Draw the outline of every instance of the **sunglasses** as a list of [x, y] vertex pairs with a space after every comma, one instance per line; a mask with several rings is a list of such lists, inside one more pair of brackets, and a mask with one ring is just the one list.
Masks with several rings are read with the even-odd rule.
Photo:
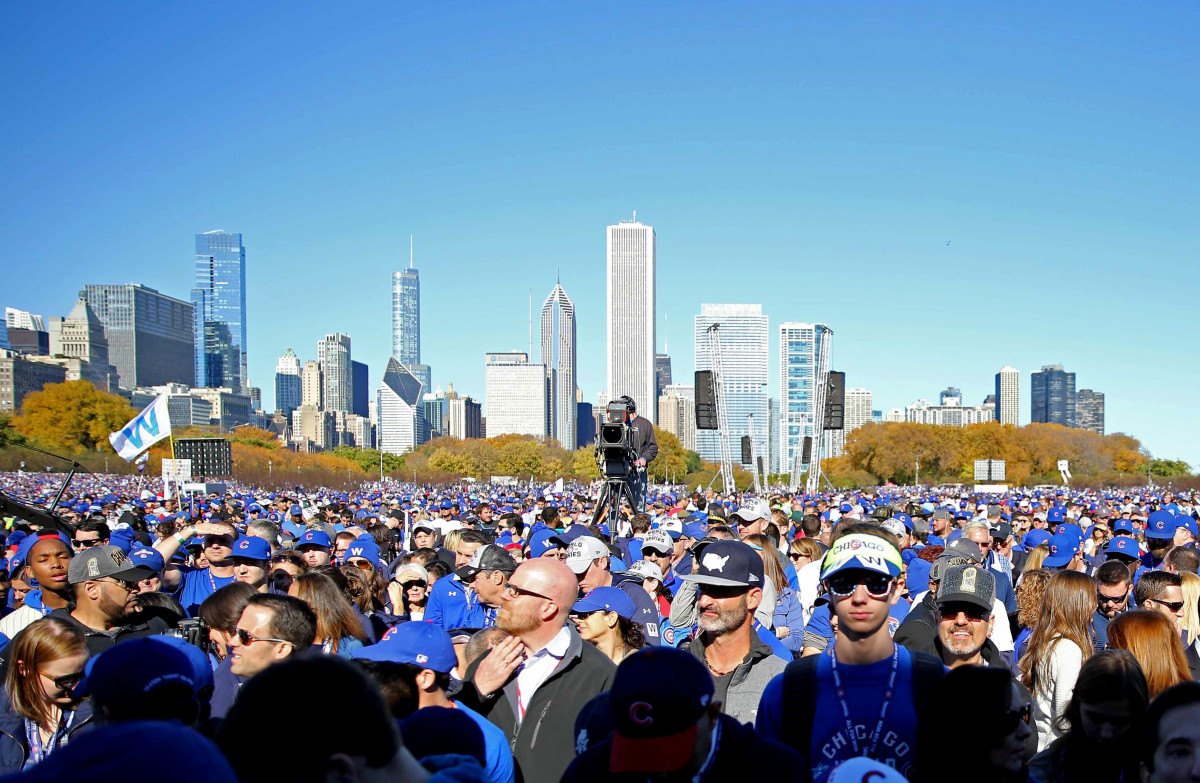
[[505, 592], [514, 597], [519, 596], [525, 596], [536, 597], [540, 599], [555, 602], [552, 598], [520, 587], [510, 582], [505, 586]]
[[1126, 600], [1129, 594], [1128, 589], [1125, 593], [1119, 596], [1106, 596], [1100, 593], [1097, 593], [1097, 599], [1099, 603], [1117, 604]]
[[105, 581], [119, 586], [128, 593], [133, 593], [138, 591], [138, 582], [133, 582], [121, 580], [113, 578], [107, 578], [96, 581]]
[[73, 539], [73, 544], [78, 548], [90, 548], [101, 544], [102, 543], [100, 539], [81, 540]]
[[347, 561], [346, 565], [350, 565], [364, 571], [370, 571], [374, 570], [374, 566], [367, 560], [358, 558]]
[[791, 560], [796, 561], [802, 558], [807, 558], [811, 559], [811, 557], [802, 553], [790, 552], [788, 555]]
[[427, 581], [415, 581], [399, 582], [398, 584], [405, 590], [416, 588], [425, 588], [427, 585]]
[[734, 598], [745, 594], [749, 591], [749, 586], [733, 586], [702, 584], [696, 583], [696, 589], [698, 593], [717, 599]]
[[999, 726], [1001, 735], [1009, 735], [1016, 731], [1020, 723], [1029, 724], [1032, 713], [1032, 706], [1029, 702], [1014, 710], [1008, 710], [1002, 715]]
[[852, 595], [860, 584], [866, 588], [869, 597], [879, 599], [885, 598], [890, 593], [893, 581], [893, 577], [883, 574], [865, 573], [858, 573], [834, 574], [824, 581], [830, 593], [838, 597], [846, 597]]
[[292, 643], [282, 639], [265, 637], [258, 637], [244, 629], [235, 628], [234, 635], [242, 646], [247, 646], [255, 642], [266, 641], [277, 643], [282, 643], [292, 645]]
[[59, 690], [70, 691], [83, 680], [85, 674], [84, 670], [79, 671], [55, 677], [39, 672], [43, 676], [51, 680]]
[[989, 613], [977, 606], [967, 603], [950, 602], [939, 607], [940, 614], [943, 621], [955, 621], [960, 613], [964, 615], [969, 622], [984, 622], [989, 618]]
[[1149, 599], [1169, 609], [1171, 612], [1176, 613], [1180, 612], [1184, 606], [1184, 602], [1181, 601], [1177, 602], [1171, 602], [1158, 599]]

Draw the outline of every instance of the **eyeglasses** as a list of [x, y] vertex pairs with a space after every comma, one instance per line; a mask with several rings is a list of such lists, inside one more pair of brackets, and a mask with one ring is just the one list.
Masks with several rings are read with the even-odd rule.
[[1107, 596], [1101, 593], [1097, 593], [1098, 602], [1102, 604], [1107, 603], [1114, 604], [1118, 604], [1126, 600], [1129, 594], [1128, 588], [1121, 596]]
[[73, 539], [73, 544], [78, 548], [84, 549], [102, 544], [101, 540], [98, 537], [97, 539], [83, 540]]
[[57, 688], [66, 691], [72, 690], [85, 677], [85, 672], [82, 670], [55, 677], [41, 672], [38, 673], [51, 680]]
[[1006, 711], [1002, 716], [999, 727], [1002, 735], [1012, 734], [1016, 730], [1021, 722], [1028, 724], [1031, 718], [1032, 712], [1032, 706], [1029, 702], [1015, 709]]
[[294, 646], [292, 642], [276, 638], [262, 637], [258, 637], [245, 629], [235, 628], [234, 635], [242, 646], [247, 646], [255, 642], [264, 641], [287, 644]]
[[1158, 599], [1149, 599], [1169, 609], [1171, 612], [1176, 613], [1180, 612], [1184, 606], [1184, 602], [1181, 601], [1177, 602], [1171, 602]]
[[97, 579], [98, 582], [108, 582], [119, 586], [128, 593], [133, 593], [138, 591], [138, 583], [111, 578]]
[[520, 587], [510, 582], [505, 586], [505, 592], [511, 596], [527, 596], [536, 597], [543, 600], [554, 602], [555, 599], [549, 597]]
[[873, 598], [880, 599], [887, 597], [892, 590], [893, 578], [884, 574], [858, 572], [854, 573], [834, 574], [825, 580], [826, 586], [830, 593], [838, 597], [846, 597], [852, 595], [860, 584], [865, 587], [869, 596]]

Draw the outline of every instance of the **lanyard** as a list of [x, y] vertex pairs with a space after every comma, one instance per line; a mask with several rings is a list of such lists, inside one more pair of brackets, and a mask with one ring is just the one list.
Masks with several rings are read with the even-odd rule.
[[[893, 691], [898, 670], [898, 645], [894, 645], [894, 649], [890, 676], [884, 694], [878, 721], [871, 737], [871, 744], [865, 755], [870, 758], [874, 758], [880, 736], [883, 728], [887, 710], [893, 695]], [[864, 755], [860, 749], [855, 729], [851, 717], [846, 695], [838, 669], [836, 652], [831, 651], [830, 658], [836, 693], [840, 703], [846, 724], [846, 728], [855, 756]]]
[[26, 718], [25, 723], [27, 740], [29, 744], [30, 751], [25, 767], [31, 766], [41, 762], [45, 757], [58, 748], [66, 734], [73, 720], [75, 714], [73, 710], [62, 713], [57, 727], [44, 747], [41, 738], [40, 727], [33, 721]]

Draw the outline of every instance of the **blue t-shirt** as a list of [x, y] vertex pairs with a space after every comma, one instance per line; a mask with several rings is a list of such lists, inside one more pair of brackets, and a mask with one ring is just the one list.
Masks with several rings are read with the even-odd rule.
[[[814, 608], [808, 623], [805, 628], [805, 632], [819, 636], [829, 641], [833, 640], [833, 636], [828, 603]], [[889, 636], [893, 637], [899, 626], [906, 617], [911, 608], [911, 604], [905, 599], [901, 599], [889, 607], [889, 617], [888, 622]]]
[[218, 589], [234, 582], [236, 577], [215, 577], [207, 567], [203, 569], [182, 570], [180, 588], [175, 592], [175, 597], [187, 612], [190, 617], [196, 617], [201, 604]]
[[507, 738], [504, 732], [485, 718], [461, 703], [453, 702], [454, 707], [475, 721], [483, 734], [487, 764], [485, 772], [489, 783], [515, 783], [514, 762]]
[[[871, 664], [858, 666], [839, 663], [838, 667], [859, 749], [857, 754], [847, 733], [846, 721], [834, 685], [830, 653], [825, 653], [818, 658], [816, 697], [813, 709], [813, 732], [808, 754], [812, 768], [813, 783], [824, 783], [832, 769], [842, 762], [858, 755], [868, 755], [872, 735], [878, 722], [884, 694], [893, 662], [892, 656]], [[900, 645], [895, 688], [875, 750], [871, 757], [909, 777], [915, 753], [917, 721], [912, 691], [913, 653]], [[769, 739], [784, 742], [783, 674], [769, 682], [761, 699], [756, 721], [756, 729]]]

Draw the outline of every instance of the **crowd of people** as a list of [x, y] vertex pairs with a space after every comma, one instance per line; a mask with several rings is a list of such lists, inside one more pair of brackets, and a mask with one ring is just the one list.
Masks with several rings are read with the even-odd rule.
[[55, 513], [4, 518], [4, 568], [0, 573], [0, 772], [22, 780], [157, 779], [166, 772], [217, 781], [433, 780], [546, 783], [608, 779], [717, 781], [747, 775], [770, 781], [945, 780], [1166, 783], [1200, 776], [1200, 642], [1199, 497], [1162, 490], [1013, 492], [995, 495], [896, 487], [811, 495], [781, 490], [755, 496], [650, 486], [645, 505], [609, 518], [595, 507], [596, 487], [430, 486], [378, 482], [350, 492], [297, 488], [280, 492], [229, 483], [224, 494], [170, 499], [153, 479], [90, 475], [74, 480], [56, 503], [62, 476], [0, 473], [0, 493]]

